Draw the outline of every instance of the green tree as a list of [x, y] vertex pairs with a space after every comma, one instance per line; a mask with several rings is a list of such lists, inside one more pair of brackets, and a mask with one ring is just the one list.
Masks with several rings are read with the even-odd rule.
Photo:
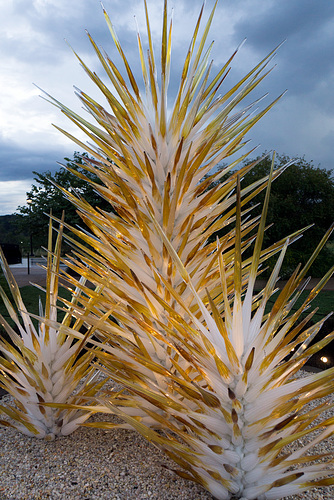
[[[97, 194], [89, 183], [73, 174], [63, 166], [53, 175], [48, 171], [41, 173], [34, 171], [36, 184], [33, 184], [31, 189], [27, 194], [27, 198], [30, 202], [25, 206], [19, 206], [16, 214], [18, 218], [18, 226], [27, 234], [31, 236], [32, 244], [34, 253], [38, 252], [40, 248], [47, 245], [49, 215], [51, 210], [53, 216], [60, 219], [64, 210], [65, 214], [65, 221], [73, 226], [78, 224], [83, 227], [84, 223], [77, 213], [75, 208], [69, 200], [67, 200], [62, 192], [57, 186], [58, 185], [82, 197], [94, 207], [98, 207], [110, 211], [110, 204], [104, 200]], [[75, 152], [73, 159], [65, 158], [66, 166], [92, 179], [97, 183], [102, 184], [95, 174], [91, 174], [79, 167], [83, 164], [84, 159], [88, 155]], [[25, 238], [25, 251], [30, 251], [30, 245], [29, 238]]]
[[20, 245], [23, 240], [26, 239], [26, 232], [18, 231], [16, 222], [17, 216], [13, 214], [7, 215], [0, 216], [0, 243], [16, 244]]
[[[287, 275], [300, 263], [305, 263], [318, 242], [333, 222], [334, 206], [334, 184], [333, 171], [314, 166], [312, 162], [308, 162], [303, 158], [297, 158], [272, 184], [271, 194], [267, 218], [267, 224], [271, 226], [267, 229], [264, 242], [267, 246], [296, 231], [313, 223], [313, 226], [305, 232], [302, 238], [291, 244], [287, 252], [282, 272]], [[322, 276], [334, 262], [333, 242], [329, 242], [311, 269], [311, 273], [315, 277]], [[242, 188], [269, 174], [271, 165], [271, 157], [267, 157], [249, 172], [242, 181]], [[250, 202], [254, 205], [253, 214], [260, 214], [265, 193], [261, 193]], [[284, 155], [276, 155], [276, 167], [283, 165], [290, 161], [290, 158]], [[251, 162], [246, 160], [245, 165]]]

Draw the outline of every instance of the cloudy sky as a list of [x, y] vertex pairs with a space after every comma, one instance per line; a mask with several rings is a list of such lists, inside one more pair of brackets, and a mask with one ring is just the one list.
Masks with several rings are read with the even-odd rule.
[[[78, 148], [53, 127], [52, 122], [74, 132], [67, 119], [53, 106], [40, 97], [41, 93], [34, 84], [75, 110], [85, 113], [74, 94], [74, 85], [94, 97], [99, 97], [73, 54], [71, 47], [80, 55], [90, 68], [102, 74], [85, 32], [86, 28], [96, 41], [114, 59], [116, 51], [104, 20], [99, 0], [7, 0], [0, 2], [0, 51], [1, 61], [0, 84], [0, 215], [13, 213], [19, 205], [26, 204], [26, 194], [33, 181], [33, 170], [40, 172], [58, 169], [65, 156], [71, 157]], [[286, 39], [275, 59], [276, 67], [261, 85], [261, 94], [268, 92], [267, 103], [288, 88], [287, 94], [251, 131], [248, 137], [254, 146], [260, 144], [258, 152], [274, 149], [291, 157], [304, 156], [306, 160], [324, 168], [333, 169], [334, 126], [334, 1], [324, 0], [219, 0], [209, 40], [215, 41], [212, 55], [216, 70], [223, 64], [243, 39], [247, 38], [234, 63], [226, 85], [231, 86], [279, 43]], [[136, 17], [143, 39], [145, 33], [143, 0], [104, 0], [104, 5], [112, 20], [123, 47], [140, 80], [140, 71], [136, 40]], [[203, 0], [169, 0], [169, 12], [173, 11], [173, 41], [171, 95], [178, 84], [179, 70]], [[148, 0], [153, 33], [158, 40], [161, 28], [162, 0]], [[207, 17], [214, 2], [207, 0], [205, 10]]]

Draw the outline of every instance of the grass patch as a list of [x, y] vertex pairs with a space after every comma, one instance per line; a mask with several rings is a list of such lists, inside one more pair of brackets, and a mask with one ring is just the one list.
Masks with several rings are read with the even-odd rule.
[[[334, 291], [328, 290], [322, 290], [314, 299], [307, 310], [302, 313], [298, 321], [299, 322], [317, 307], [319, 309], [313, 316], [304, 329], [308, 328], [320, 321], [326, 316], [333, 311], [334, 297]], [[329, 344], [309, 358], [306, 365], [312, 369], [323, 370], [334, 366], [334, 342], [330, 342]], [[311, 345], [315, 344], [334, 331], [334, 321], [332, 315], [324, 324], [313, 340], [311, 341]], [[295, 304], [291, 311], [292, 313], [298, 310], [308, 296], [310, 290], [305, 290]], [[270, 312], [273, 305], [279, 294], [275, 293], [268, 302], [266, 312]]]
[[[308, 310], [302, 314], [302, 318], [306, 316], [312, 310], [318, 307], [319, 309], [315, 314], [313, 318], [314, 322], [318, 321], [324, 317], [328, 314], [333, 311], [334, 299], [334, 291], [328, 290], [322, 290], [314, 299], [311, 303]], [[297, 311], [309, 295], [309, 290], [304, 290], [301, 295], [292, 309], [293, 312]], [[267, 307], [267, 312], [270, 311], [278, 296], [278, 293], [276, 293], [268, 300]]]
[[[319, 321], [322, 318], [333, 311], [334, 297], [334, 291], [328, 290], [322, 290], [312, 302], [307, 312], [303, 313], [302, 318], [309, 313], [309, 312], [317, 307], [319, 308], [313, 318], [313, 322]], [[20, 288], [22, 298], [27, 309], [30, 313], [38, 315], [39, 313], [39, 299], [41, 298], [43, 305], [45, 304], [45, 294], [39, 288], [30, 285]], [[302, 304], [309, 294], [309, 290], [305, 290], [294, 306], [292, 311], [296, 311]], [[0, 314], [8, 321], [12, 324], [6, 308], [1, 299], [0, 300]], [[5, 277], [0, 275], [0, 284], [5, 290], [11, 301], [11, 295]], [[68, 290], [61, 286], [59, 286], [59, 296], [71, 300], [71, 294]], [[266, 312], [270, 311], [278, 296], [278, 291], [269, 300], [267, 305]], [[61, 306], [61, 301], [59, 301], [59, 305]]]
[[[41, 299], [44, 309], [45, 303], [45, 293], [41, 290], [36, 287], [31, 285], [26, 285], [28, 286], [21, 287], [20, 290], [22, 298], [28, 312], [32, 314], [39, 315], [39, 300]], [[11, 319], [6, 308], [6, 307], [1, 298], [0, 299], [0, 313], [4, 318], [11, 325], [9, 326], [14, 326], [14, 323]], [[0, 284], [5, 291], [7, 295], [13, 306], [14, 306], [14, 301], [10, 292], [6, 279], [0, 275]], [[71, 294], [68, 290], [61, 286], [59, 288], [59, 296], [66, 299], [71, 300]], [[61, 321], [63, 314], [60, 310], [58, 319]], [[62, 301], [58, 301], [60, 307], [62, 305]], [[35, 320], [32, 321], [36, 324]], [[1, 332], [1, 326], [0, 329]]]
[[[334, 297], [334, 291], [328, 290], [322, 290], [313, 300], [308, 310], [302, 314], [300, 320], [310, 312], [316, 308], [318, 309], [311, 321], [306, 327], [310, 326], [320, 320], [333, 311]], [[39, 300], [41, 299], [43, 306], [45, 305], [45, 293], [41, 290], [34, 286], [30, 285], [20, 288], [21, 295], [28, 312], [37, 315], [39, 314]], [[322, 370], [334, 366], [334, 349], [333, 342], [311, 357], [308, 361], [307, 366]], [[332, 316], [323, 326], [320, 331], [312, 342], [312, 344], [317, 342], [330, 333], [334, 327], [334, 321]], [[10, 326], [14, 327], [14, 323], [11, 319], [4, 304], [0, 297], [0, 314], [6, 319]], [[0, 275], [0, 283], [13, 305], [13, 302], [7, 282], [3, 275]], [[296, 311], [303, 303], [309, 294], [309, 290], [305, 290], [294, 306], [292, 312]], [[59, 290], [59, 296], [71, 301], [71, 292], [60, 285]], [[270, 311], [278, 296], [278, 292], [276, 292], [267, 303], [266, 312]], [[9, 340], [7, 334], [0, 325], [0, 334]], [[64, 313], [61, 311], [58, 312], [58, 321], [62, 320]], [[32, 319], [36, 327], [37, 327], [37, 320]], [[62, 302], [58, 301], [59, 306], [62, 307]], [[327, 359], [326, 364], [321, 360]]]

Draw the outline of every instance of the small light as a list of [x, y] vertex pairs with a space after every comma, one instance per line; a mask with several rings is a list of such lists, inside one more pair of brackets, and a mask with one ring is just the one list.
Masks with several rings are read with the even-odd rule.
[[328, 363], [329, 360], [328, 359], [326, 356], [323, 356], [319, 359], [324, 363]]

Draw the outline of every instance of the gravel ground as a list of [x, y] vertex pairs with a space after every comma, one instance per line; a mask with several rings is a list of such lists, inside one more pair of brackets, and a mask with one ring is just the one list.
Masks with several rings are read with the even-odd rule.
[[[81, 428], [69, 436], [60, 438], [50, 442], [27, 437], [12, 429], [0, 427], [0, 500], [119, 500], [145, 499], [168, 500], [213, 500], [212, 496], [196, 484], [183, 480], [166, 467], [175, 468], [175, 464], [168, 459], [158, 450], [135, 432], [119, 429], [107, 431], [101, 429]], [[286, 497], [290, 500], [302, 499], [317, 500], [334, 500], [334, 486], [316, 490], [301, 495]], [[313, 449], [318, 452], [334, 450], [334, 439], [330, 439]], [[105, 416], [95, 415], [92, 420], [106, 420]], [[8, 395], [3, 397], [1, 402], [5, 404], [11, 399]]]
[[[121, 429], [107, 431], [99, 429], [81, 428], [69, 436], [59, 438], [50, 442], [28, 437], [8, 428], [0, 428], [0, 500], [42, 500], [47, 499], [58, 500], [123, 500], [128, 499], [209, 500], [213, 497], [199, 486], [183, 480], [163, 466], [175, 467], [175, 465], [158, 450], [135, 432]], [[100, 419], [97, 414], [92, 419]], [[10, 399], [7, 395], [4, 399]]]

